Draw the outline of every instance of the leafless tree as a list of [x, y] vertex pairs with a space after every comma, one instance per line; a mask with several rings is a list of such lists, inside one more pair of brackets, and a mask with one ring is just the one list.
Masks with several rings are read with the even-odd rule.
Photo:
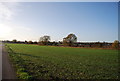
[[40, 37], [39, 42], [39, 44], [46, 45], [47, 45], [50, 40], [50, 36], [44, 35], [46, 36]]
[[63, 38], [63, 44], [65, 45], [72, 46], [76, 41], [77, 43], [77, 36], [76, 38], [75, 34], [69, 34], [67, 37]]

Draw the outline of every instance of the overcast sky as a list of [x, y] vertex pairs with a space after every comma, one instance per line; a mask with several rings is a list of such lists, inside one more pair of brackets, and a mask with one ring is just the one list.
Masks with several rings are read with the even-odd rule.
[[51, 36], [51, 40], [53, 41], [53, 40], [57, 41], [61, 40], [68, 35], [68, 34], [73, 33], [78, 37], [78, 41], [105, 41], [112, 42], [117, 39], [118, 39], [118, 3], [116, 2], [7, 2], [1, 2], [0, 5], [0, 39], [2, 40], [6, 40], [6, 39], [10, 40], [14, 39], [21, 40], [29, 40], [38, 41], [39, 37], [44, 35], [48, 35]]

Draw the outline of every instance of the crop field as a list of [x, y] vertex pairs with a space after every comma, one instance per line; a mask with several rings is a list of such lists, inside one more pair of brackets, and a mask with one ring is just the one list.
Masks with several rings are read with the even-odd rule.
[[118, 51], [116, 50], [99, 49], [83, 48], [77, 48], [63, 47], [45, 46], [34, 45], [20, 44], [6, 44], [6, 47], [10, 56], [11, 60], [13, 63], [16, 69], [17, 77], [20, 79], [32, 79], [30, 80], [37, 79], [59, 79], [118, 79]]

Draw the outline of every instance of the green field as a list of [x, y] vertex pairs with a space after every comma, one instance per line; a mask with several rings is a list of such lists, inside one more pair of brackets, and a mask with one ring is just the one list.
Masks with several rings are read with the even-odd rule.
[[18, 78], [23, 79], [118, 79], [118, 51], [116, 50], [95, 49], [87, 48], [79, 48], [61, 47], [44, 46], [34, 45], [16, 44], [6, 44], [6, 46], [10, 55], [10, 57], [13, 62], [15, 66]]

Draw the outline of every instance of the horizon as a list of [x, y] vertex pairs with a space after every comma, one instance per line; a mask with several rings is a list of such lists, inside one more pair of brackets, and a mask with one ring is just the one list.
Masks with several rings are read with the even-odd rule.
[[[35, 42], [39, 42], [39, 40], [20, 40], [15, 39], [11, 40], [0, 40], [1, 41], [10, 41], [17, 40], [17, 42], [25, 42], [25, 41], [29, 42], [30, 41]], [[85, 43], [83, 42], [87, 43], [98, 42], [104, 43], [102, 42], [111, 43], [112, 43], [116, 40], [112, 41], [76, 41], [78, 42], [82, 42]], [[60, 42], [58, 41], [63, 42], [63, 40], [57, 40], [59, 41], [51, 40], [49, 41], [52, 42]], [[118, 41], [119, 41], [119, 40], [118, 39]]]
[[77, 36], [79, 42], [80, 41], [94, 41], [99, 42], [97, 41], [103, 42], [101, 41], [109, 42], [113, 42], [114, 40], [118, 40], [118, 2], [7, 2], [1, 2], [0, 5], [0, 29], [3, 31], [0, 31], [0, 40], [12, 40], [14, 39], [22, 41], [26, 40], [29, 41], [29, 40], [34, 41], [38, 41], [41, 36], [48, 35], [51, 37], [51, 41], [59, 41], [61, 40], [68, 35], [68, 34], [73, 33]]

